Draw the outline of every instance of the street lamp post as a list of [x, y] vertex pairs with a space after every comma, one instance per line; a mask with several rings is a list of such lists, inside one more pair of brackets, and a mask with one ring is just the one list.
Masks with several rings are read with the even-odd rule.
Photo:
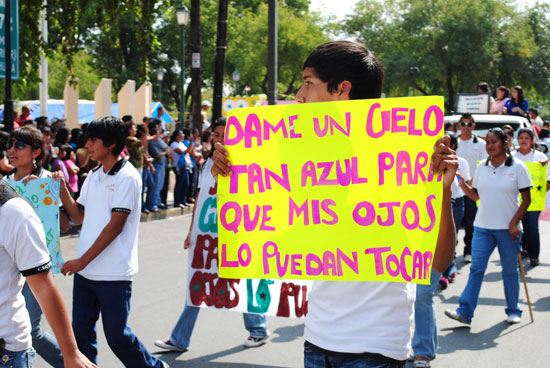
[[182, 52], [181, 59], [181, 71], [182, 89], [181, 108], [181, 112], [180, 121], [182, 128], [185, 123], [185, 28], [188, 22], [189, 16], [189, 11], [183, 4], [176, 9], [177, 22], [181, 29]]
[[161, 67], [157, 72], [157, 79], [159, 82], [159, 91], [158, 98], [160, 103], [162, 103], [162, 83], [164, 75], [164, 71]]
[[235, 97], [237, 94], [237, 84], [240, 79], [240, 72], [239, 74], [238, 70], [235, 70], [232, 75], [234, 82], [234, 89]]

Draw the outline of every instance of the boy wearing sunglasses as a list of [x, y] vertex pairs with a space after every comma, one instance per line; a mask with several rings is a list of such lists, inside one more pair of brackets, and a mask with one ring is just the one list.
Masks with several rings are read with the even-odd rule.
[[[468, 163], [470, 171], [470, 177], [473, 178], [477, 166], [477, 162], [486, 158], [485, 141], [472, 133], [475, 129], [475, 122], [473, 117], [470, 113], [466, 113], [461, 116], [458, 123], [461, 133], [459, 137], [460, 141], [456, 152], [458, 156], [464, 158]], [[476, 202], [465, 196], [464, 209], [464, 214], [463, 223], [465, 231], [464, 244], [465, 242], [464, 253], [464, 260], [467, 264], [471, 262], [471, 246], [473, 234], [473, 224], [477, 211]], [[471, 185], [472, 182], [467, 183]]]

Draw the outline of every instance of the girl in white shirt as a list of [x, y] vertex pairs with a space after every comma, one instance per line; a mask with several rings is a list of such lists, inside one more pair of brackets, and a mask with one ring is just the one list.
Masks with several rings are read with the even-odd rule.
[[[495, 247], [498, 247], [502, 266], [502, 274], [507, 305], [506, 311], [508, 323], [519, 323], [521, 319], [521, 311], [519, 307], [519, 276], [518, 259], [520, 236], [520, 220], [525, 214], [530, 202], [530, 190], [532, 183], [527, 167], [521, 160], [515, 159], [507, 151], [507, 137], [501, 128], [495, 128], [488, 132], [486, 143], [486, 150], [489, 157], [478, 165], [476, 169], [472, 186], [460, 180], [460, 186], [467, 196], [475, 201], [480, 200], [479, 207], [474, 223], [474, 231], [472, 243], [472, 262], [468, 282], [459, 299], [459, 308], [455, 311], [446, 309], [445, 314], [449, 317], [465, 324], [470, 324], [476, 308], [485, 271], [490, 257]], [[519, 206], [518, 196], [521, 192], [522, 202]]]
[[[523, 216], [522, 221], [524, 232], [522, 240], [522, 247], [530, 259], [530, 263], [532, 267], [539, 265], [540, 242], [539, 227], [539, 219], [540, 211], [529, 211]], [[519, 150], [514, 153], [514, 157], [519, 159], [524, 162], [540, 162], [543, 164], [547, 163], [548, 159], [545, 154], [534, 149], [534, 135], [531, 129], [523, 128], [518, 131], [518, 136]]]

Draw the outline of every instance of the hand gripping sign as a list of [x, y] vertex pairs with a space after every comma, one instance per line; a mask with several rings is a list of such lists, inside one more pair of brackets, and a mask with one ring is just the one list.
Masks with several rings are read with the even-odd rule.
[[297, 279], [345, 281], [389, 281], [428, 284], [439, 227], [442, 198], [442, 180], [432, 175], [430, 158], [436, 141], [443, 135], [443, 97], [413, 97], [375, 100], [361, 100], [260, 107], [232, 110], [227, 121], [225, 143], [232, 165], [233, 176], [219, 179], [218, 198], [219, 252], [220, 278]]

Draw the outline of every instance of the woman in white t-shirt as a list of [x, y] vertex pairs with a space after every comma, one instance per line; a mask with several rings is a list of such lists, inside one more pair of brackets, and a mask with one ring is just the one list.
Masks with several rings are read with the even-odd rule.
[[[474, 231], [472, 243], [472, 260], [468, 282], [459, 299], [459, 308], [455, 311], [446, 309], [445, 314], [449, 317], [465, 324], [470, 324], [476, 308], [485, 271], [490, 257], [496, 245], [499, 251], [507, 306], [506, 311], [508, 323], [519, 323], [521, 319], [521, 311], [519, 307], [519, 276], [518, 259], [520, 236], [520, 220], [525, 214], [530, 202], [530, 190], [532, 183], [527, 167], [521, 160], [515, 159], [507, 152], [507, 137], [501, 128], [490, 129], [487, 135], [486, 148], [489, 157], [481, 162], [476, 169], [472, 187], [460, 180], [460, 186], [467, 196], [475, 201], [479, 200], [479, 206], [474, 223]], [[521, 194], [522, 201], [519, 205], [518, 194]]]
[[[522, 248], [525, 250], [521, 253], [526, 253], [530, 260], [531, 267], [539, 266], [540, 241], [539, 228], [539, 219], [540, 211], [529, 211], [522, 217], [522, 223], [524, 230], [522, 241]], [[534, 149], [534, 134], [531, 129], [523, 128], [518, 131], [518, 136], [519, 150], [514, 153], [514, 157], [524, 162], [539, 162], [542, 164], [547, 164], [548, 160], [547, 156], [543, 153]]]
[[174, 189], [174, 207], [183, 207], [187, 206], [185, 195], [189, 186], [189, 177], [184, 167], [179, 167], [178, 163], [181, 155], [189, 154], [189, 150], [183, 142], [184, 138], [184, 134], [182, 130], [175, 130], [172, 134], [170, 142], [170, 147], [173, 163], [173, 167], [176, 177], [176, 181]]

